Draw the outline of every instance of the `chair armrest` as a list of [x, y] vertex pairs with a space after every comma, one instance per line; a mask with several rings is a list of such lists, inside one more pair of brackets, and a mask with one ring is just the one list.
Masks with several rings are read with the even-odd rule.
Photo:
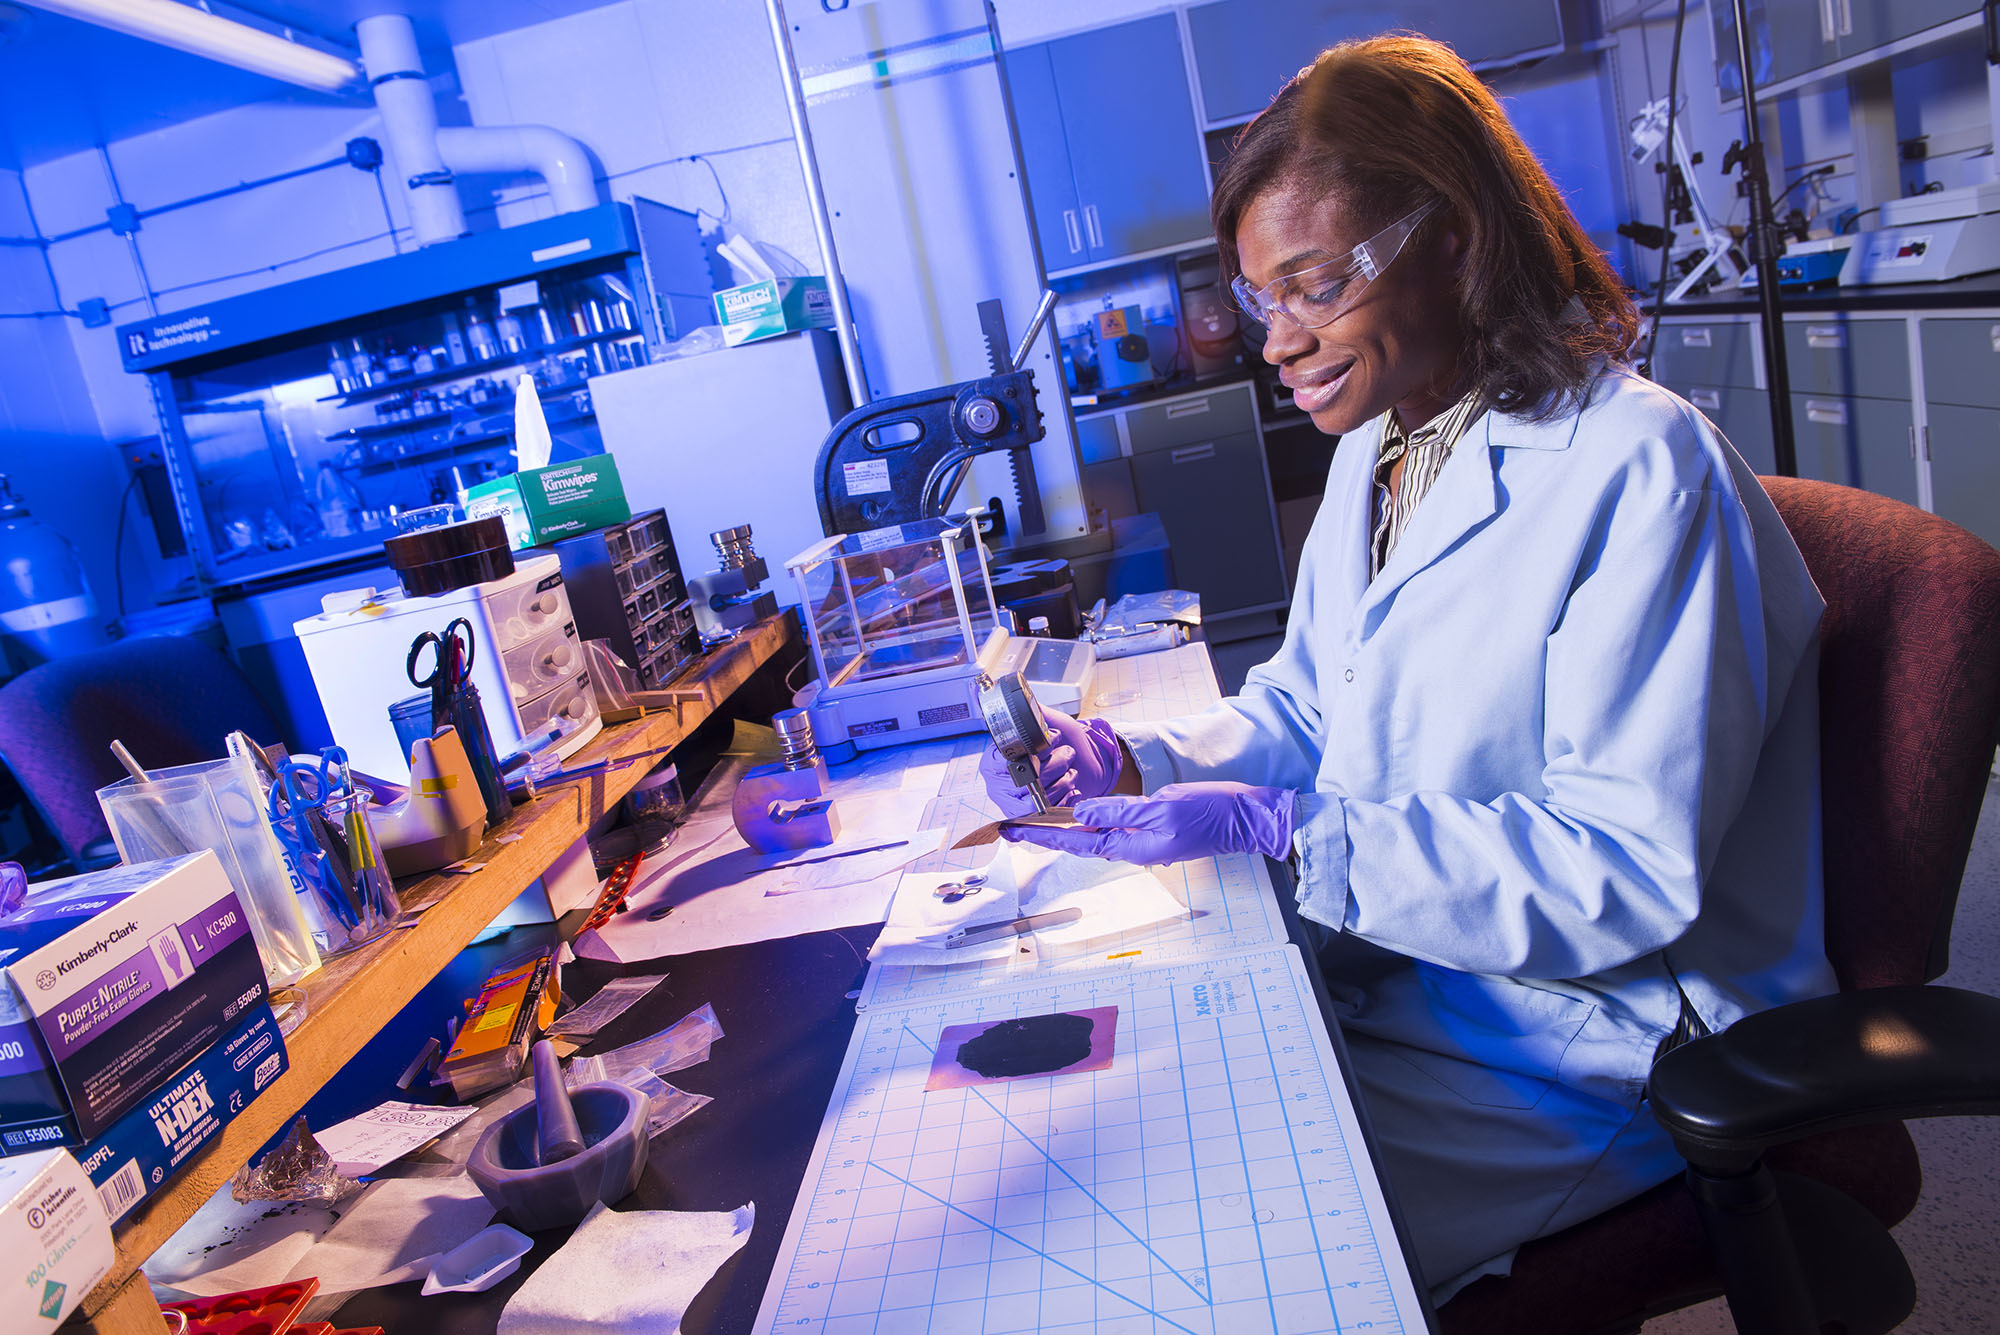
[[1655, 1114], [1688, 1162], [1712, 1172], [1744, 1172], [1768, 1147], [1842, 1127], [1906, 1118], [2000, 1113], [2000, 997], [1940, 986], [1908, 986], [1847, 992], [1796, 1002], [1747, 1016], [1722, 1032], [1689, 1042], [1665, 1055], [1652, 1069], [1648, 1093]]

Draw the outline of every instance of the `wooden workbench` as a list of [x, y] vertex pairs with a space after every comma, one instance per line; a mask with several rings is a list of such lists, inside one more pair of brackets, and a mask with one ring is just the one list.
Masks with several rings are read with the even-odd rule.
[[[159, 1335], [164, 1329], [157, 1304], [140, 1268], [261, 1146], [295, 1117], [310, 1098], [517, 896], [533, 882], [652, 767], [639, 763], [555, 788], [520, 808], [473, 856], [486, 864], [470, 876], [431, 876], [401, 889], [404, 906], [421, 914], [412, 925], [331, 960], [302, 984], [307, 1000], [307, 1016], [285, 1040], [291, 1069], [259, 1096], [162, 1191], [135, 1210], [115, 1229], [116, 1259], [112, 1270], [88, 1296], [66, 1329], [108, 1335]], [[800, 638], [790, 611], [756, 624], [673, 684], [675, 690], [701, 693], [672, 710], [611, 727], [567, 763], [572, 765], [679, 743], [719, 708], [754, 672]]]

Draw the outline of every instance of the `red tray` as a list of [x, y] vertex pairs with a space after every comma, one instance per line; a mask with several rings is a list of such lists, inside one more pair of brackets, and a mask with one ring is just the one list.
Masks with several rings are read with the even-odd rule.
[[304, 1280], [206, 1298], [163, 1304], [163, 1310], [178, 1311], [186, 1317], [185, 1335], [287, 1335], [301, 1311], [320, 1286], [317, 1277]]

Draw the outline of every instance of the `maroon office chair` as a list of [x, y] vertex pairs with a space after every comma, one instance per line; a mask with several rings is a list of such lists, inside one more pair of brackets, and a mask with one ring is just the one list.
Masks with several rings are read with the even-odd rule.
[[1688, 1173], [1589, 1221], [1522, 1247], [1511, 1277], [1479, 1280], [1439, 1310], [1446, 1335], [1609, 1335], [1638, 1331], [1643, 1320], [1726, 1292], [1738, 1330], [1857, 1334], [1891, 1329], [1913, 1309], [1914, 1283], [1888, 1229], [1914, 1207], [1922, 1182], [1916, 1153], [1901, 1118], [2000, 1111], [2000, 999], [1925, 984], [1945, 971], [1951, 921], [2000, 732], [2000, 553], [1953, 524], [1893, 500], [1821, 481], [1763, 478], [1827, 602], [1820, 669], [1827, 949], [1841, 992], [1777, 1008], [1675, 1050], [1655, 1067], [1648, 1095], [1690, 1166]]
[[245, 677], [226, 656], [196, 639], [146, 635], [40, 665], [0, 687], [0, 757], [79, 870], [114, 863], [118, 858], [95, 793], [126, 775], [107, 747], [112, 739], [122, 740], [140, 763], [151, 770], [223, 757], [227, 732], [240, 728], [264, 745], [280, 740], [277, 725]]

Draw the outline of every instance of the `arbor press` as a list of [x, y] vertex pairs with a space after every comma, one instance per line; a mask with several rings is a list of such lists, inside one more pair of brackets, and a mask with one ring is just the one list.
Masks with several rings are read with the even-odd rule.
[[1029, 447], [1046, 435], [1031, 371], [1020, 368], [1056, 301], [1055, 292], [1046, 290], [1024, 336], [1010, 351], [1000, 301], [990, 300], [978, 304], [991, 375], [878, 401], [857, 408], [837, 422], [818, 453], [814, 481], [823, 532], [829, 535], [863, 532], [945, 515], [976, 456], [998, 451], [1011, 451], [1019, 532], [1033, 537], [1048, 527]]

